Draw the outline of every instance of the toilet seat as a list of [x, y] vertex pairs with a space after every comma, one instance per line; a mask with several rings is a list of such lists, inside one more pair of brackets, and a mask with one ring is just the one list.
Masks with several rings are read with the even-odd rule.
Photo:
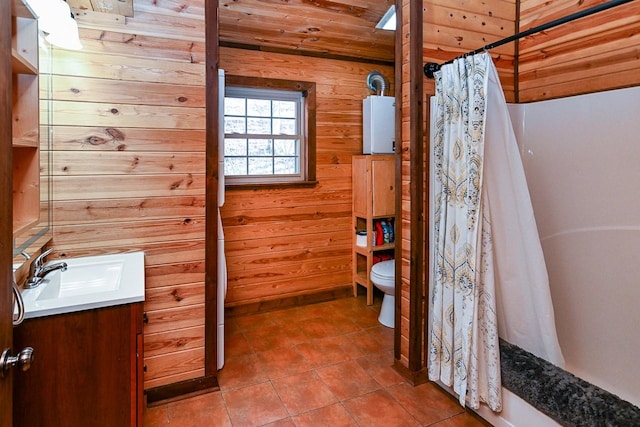
[[378, 284], [384, 286], [391, 287], [395, 287], [395, 260], [390, 260], [384, 261], [374, 264], [370, 273], [370, 279], [374, 284]]

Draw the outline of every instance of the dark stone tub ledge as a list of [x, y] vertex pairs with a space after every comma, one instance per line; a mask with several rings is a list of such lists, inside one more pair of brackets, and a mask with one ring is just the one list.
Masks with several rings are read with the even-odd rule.
[[640, 409], [632, 404], [607, 391], [589, 383], [558, 367], [508, 342], [500, 340], [502, 380], [503, 386], [563, 426], [572, 427], [640, 427]]

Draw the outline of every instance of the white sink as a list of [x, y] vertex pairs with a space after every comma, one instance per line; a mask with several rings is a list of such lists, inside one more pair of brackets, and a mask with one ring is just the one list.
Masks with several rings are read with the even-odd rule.
[[40, 285], [32, 289], [23, 289], [22, 294], [25, 306], [25, 318], [31, 318], [110, 306], [135, 302], [144, 301], [144, 287], [145, 283], [144, 266], [144, 252], [133, 252], [129, 253], [62, 259], [54, 260], [47, 264], [52, 264], [64, 261], [68, 264], [66, 271], [58, 270], [52, 272], [47, 275]]

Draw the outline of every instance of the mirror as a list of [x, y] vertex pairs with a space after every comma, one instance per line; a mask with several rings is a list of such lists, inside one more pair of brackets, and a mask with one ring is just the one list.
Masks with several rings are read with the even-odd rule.
[[51, 110], [50, 106], [51, 98], [51, 76], [50, 72], [52, 59], [50, 48], [40, 32], [38, 61], [39, 75], [39, 121], [40, 127], [39, 136], [40, 142], [39, 153], [40, 173], [39, 188], [40, 192], [39, 211], [39, 219], [29, 228], [18, 233], [14, 229], [13, 248], [13, 269], [17, 270], [23, 265], [26, 259], [25, 255], [32, 256], [40, 251], [52, 237], [52, 219], [51, 198], [52, 194], [51, 177], [52, 163], [51, 154]]

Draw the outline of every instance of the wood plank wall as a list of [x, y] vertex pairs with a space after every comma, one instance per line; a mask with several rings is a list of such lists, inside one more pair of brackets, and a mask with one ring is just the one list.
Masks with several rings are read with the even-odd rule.
[[[640, 2], [634, 1], [597, 14], [556, 27], [521, 40], [519, 60], [519, 102], [528, 102], [640, 85]], [[605, 0], [588, 0], [577, 2], [570, 0], [522, 0], [520, 20], [522, 30], [530, 28], [606, 2]]]
[[53, 244], [59, 257], [139, 250], [146, 252], [146, 310], [149, 322], [145, 325], [145, 389], [201, 376], [204, 372], [204, 263], [205, 129], [204, 1], [190, 0], [182, 7], [173, 8], [170, 3], [147, 0], [136, 0], [134, 17], [75, 10], [84, 49], [80, 51], [53, 50], [53, 109]]
[[351, 156], [362, 153], [362, 101], [370, 92], [366, 84], [366, 77], [371, 70], [379, 70], [393, 86], [393, 67], [348, 61], [227, 48], [221, 48], [220, 65], [227, 74], [315, 82], [317, 97], [316, 167], [318, 185], [314, 188], [227, 190], [225, 204], [221, 210], [225, 236], [225, 244], [228, 272], [228, 291], [225, 304], [229, 307], [268, 305], [284, 298], [303, 298], [309, 294], [346, 290], [351, 288], [351, 250], [352, 244], [351, 213]]
[[[147, 298], [145, 305], [149, 320], [145, 327], [145, 389], [203, 375], [204, 365], [204, 52], [202, 3], [194, 2], [177, 12], [148, 0], [136, 0], [133, 19], [78, 10], [83, 51], [54, 51], [53, 69], [54, 245], [59, 257], [134, 250], [146, 250]], [[393, 67], [352, 62], [224, 48], [221, 52], [221, 66], [230, 74], [315, 81], [317, 92], [317, 187], [308, 189], [228, 191], [223, 217], [229, 273], [228, 306], [237, 306], [349, 287], [351, 266], [351, 155], [362, 153], [361, 102], [369, 94], [365, 76], [376, 68], [393, 83]]]

